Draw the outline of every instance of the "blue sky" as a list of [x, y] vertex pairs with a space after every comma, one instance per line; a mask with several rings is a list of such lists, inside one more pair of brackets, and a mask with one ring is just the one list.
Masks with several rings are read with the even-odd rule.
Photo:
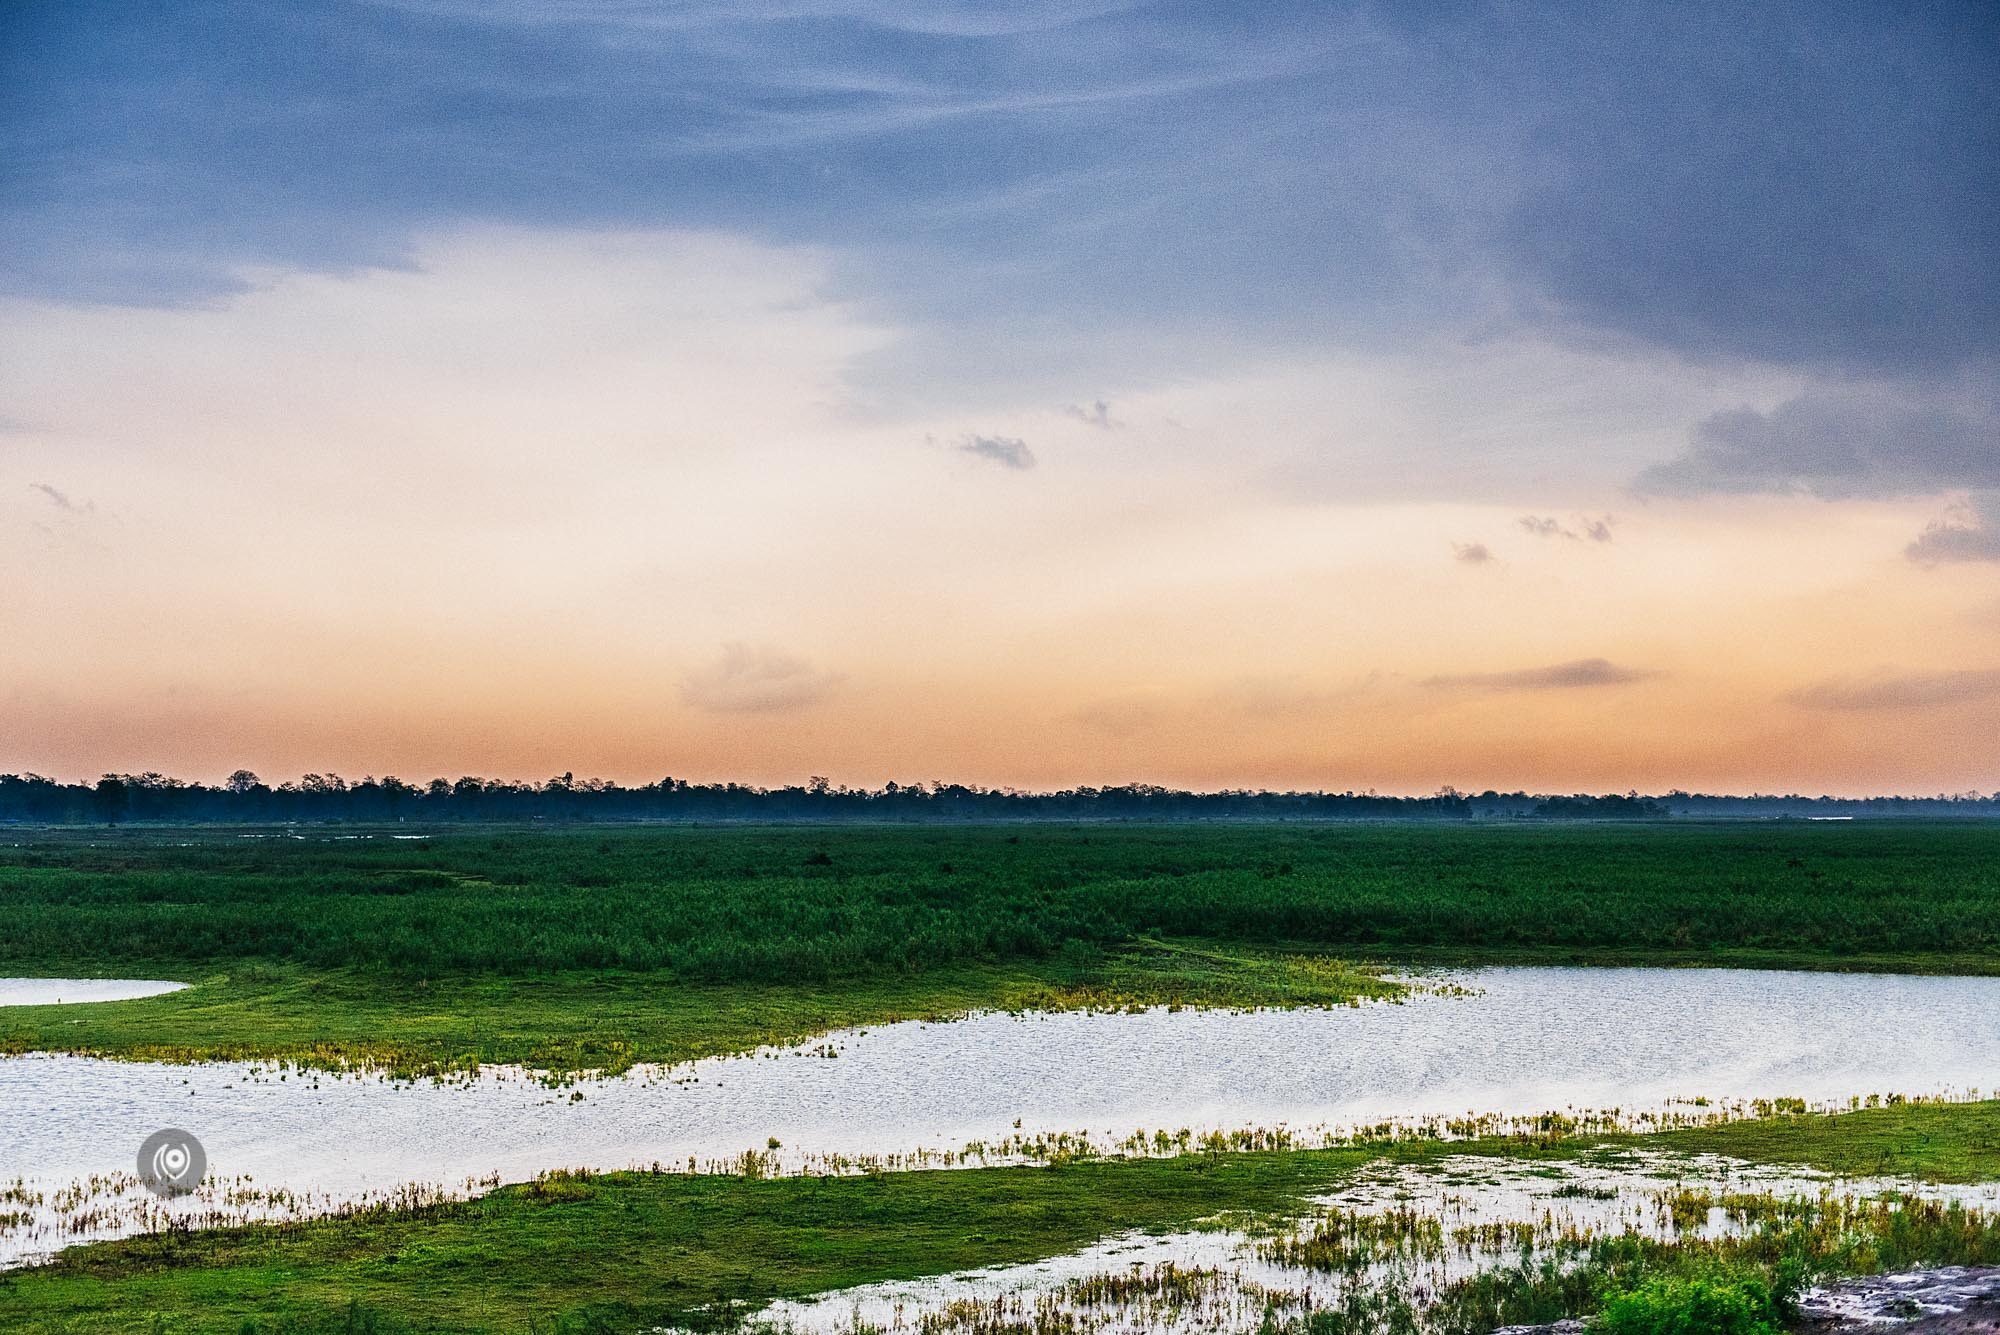
[[[1798, 681], [1771, 665], [1712, 689], [1732, 700], [1909, 699], [1895, 681], [1949, 679], [1933, 743], [1830, 759], [1828, 773], [1995, 775], [1953, 749], [1953, 730], [1992, 716], [2000, 513], [2000, 10], [1989, 4], [925, 4], [842, 0], [103, 4], [17, 0], [0, 11], [0, 357], [0, 519], [43, 547], [0, 550], [75, 603], [116, 579], [145, 533], [410, 544], [411, 516], [380, 500], [315, 511], [280, 488], [287, 468], [406, 469], [466, 549], [509, 549], [537, 503], [574, 544], [616, 531], [630, 544], [584, 560], [576, 577], [613, 617], [661, 560], [619, 487], [698, 527], [688, 477], [737, 525], [712, 559], [813, 567], [792, 545], [819, 520], [871, 575], [819, 593], [850, 609], [842, 630], [819, 625], [786, 575], [738, 588], [728, 609], [674, 605], [691, 630], [633, 650], [714, 700], [714, 672], [779, 673], [858, 699], [881, 682], [882, 628], [922, 601], [905, 554], [956, 537], [983, 544], [954, 587], [1018, 575], [959, 644], [1007, 643], [1033, 663], [1037, 587], [1102, 592], [1069, 628], [1130, 625], [1127, 650], [1043, 690], [1082, 759], [1042, 777], [1128, 777], [1175, 722], [1237, 698], [1282, 699], [1329, 727], [1358, 681], [1581, 680], [1643, 700], [1722, 671], [1724, 626], [1802, 625]], [[1237, 606], [1317, 599], [1309, 650], [1148, 678], [1167, 625], [1213, 640], [1230, 618], [1179, 624], [1149, 568], [1192, 569], [1237, 571]], [[1335, 615], [1350, 597], [1358, 608], [1479, 606], [1499, 618], [1475, 644], [1404, 627]], [[4, 667], [48, 680], [47, 718], [92, 703], [60, 682], [86, 628], [68, 624]], [[1264, 736], [1198, 779], [1311, 775], [1327, 757]], [[269, 633], [288, 613], [246, 610], [145, 689], [190, 689], [207, 653]], [[1807, 755], [1814, 723], [1768, 738], [1750, 722], [1699, 763], [1727, 776], [1733, 754]], [[1467, 761], [1551, 774], [1547, 736], [1489, 721], [1499, 740]], [[1621, 606], [1691, 565], [1707, 571], [1709, 604], [1659, 601], [1628, 624]], [[1008, 694], [961, 662], [933, 671], [965, 700]], [[551, 497], [603, 485], [602, 509], [569, 513]], [[1260, 566], [1245, 532], [1297, 543]], [[355, 590], [326, 587], [328, 635]], [[789, 500], [774, 467], [817, 479]], [[494, 626], [539, 614], [495, 603]], [[1788, 562], [1811, 549], [1820, 585]], [[1617, 779], [1623, 754], [1583, 768]]]

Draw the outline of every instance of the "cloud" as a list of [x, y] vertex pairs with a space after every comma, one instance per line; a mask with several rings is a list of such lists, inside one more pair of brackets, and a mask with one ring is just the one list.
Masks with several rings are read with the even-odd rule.
[[40, 493], [59, 510], [67, 514], [78, 515], [93, 513], [96, 508], [93, 502], [85, 501], [80, 503], [72, 499], [69, 495], [50, 484], [40, 482], [30, 483], [30, 489]]
[[[143, 6], [118, 26], [65, 23], [61, 6], [13, 6], [3, 51], [33, 73], [7, 113], [37, 186], [6, 219], [8, 290], [69, 300], [187, 305], [245, 290], [244, 266], [332, 273], [408, 265], [422, 232], [463, 220], [584, 230], [709, 228], [839, 254], [844, 283], [908, 336], [855, 374], [869, 391], [925, 400], [925, 417], [978, 404], [1058, 403], [1078, 384], [1126, 395], [1243, 357], [1400, 335], [1458, 337], [1467, 324], [1627, 349], [1635, 336], [1693, 364], [1944, 372], [1990, 363], [2000, 342], [1989, 87], [1998, 24], [1989, 7], [1754, 6], [1721, 25], [1699, 6], [1643, 6], [1582, 26], [1556, 6], [1293, 6], [1285, 22], [1247, 32], [1224, 11], [1159, 15], [1117, 0], [1006, 7], [925, 4], [914, 21], [870, 0], [658, 7], [603, 0], [553, 7], [408, 0], [397, 6], [244, 6], [224, 25], [204, 6]], [[339, 145], [300, 173], [298, 144]]]
[[[1564, 24], [1555, 8], [1516, 31], [1508, 51], [1486, 43], [1509, 39], [1473, 23], [1487, 59], [1521, 58], [1524, 80], [1563, 71], [1561, 91], [1528, 95], [1544, 111], [1561, 106], [1528, 140], [1538, 170], [1525, 178], [1507, 231], [1516, 265], [1564, 311], [1579, 319], [1712, 359], [1730, 355], [1791, 366], [1916, 373], [1992, 357], [2000, 327], [2000, 230], [1990, 226], [1994, 194], [1990, 76], [2000, 26], [1991, 7], [1933, 6], [1924, 13], [1779, 1], [1718, 21], [1701, 6], [1636, 6], [1592, 25]], [[1920, 69], [1923, 87], [1905, 104], [1893, 90]]]
[[2000, 506], [2000, 496], [1989, 495], [1966, 502], [1961, 514], [1931, 523], [1905, 550], [1906, 556], [1915, 563], [1927, 567], [1953, 563], [2000, 561], [2000, 522], [1993, 517]]
[[838, 674], [820, 671], [804, 660], [771, 647], [737, 642], [725, 645], [720, 659], [684, 677], [680, 685], [681, 698], [694, 708], [717, 713], [751, 713], [782, 712], [806, 708], [826, 698], [840, 681]]
[[1910, 560], [1928, 567], [1946, 563], [2000, 561], [2000, 525], [1964, 526], [1932, 523], [1905, 550]]
[[993, 462], [1011, 470], [1024, 471], [1035, 467], [1037, 461], [1032, 451], [1021, 438], [972, 434], [965, 436], [956, 447], [960, 452]]
[[1717, 493], [1771, 493], [1811, 495], [1827, 499], [1890, 499], [1965, 490], [1973, 493], [1956, 514], [1932, 523], [1904, 548], [1907, 558], [1922, 566], [2000, 560], [2000, 526], [1993, 521], [1994, 499], [2000, 497], [2000, 411], [1991, 403], [1972, 408], [1926, 403], [1897, 390], [1810, 390], [1766, 413], [1744, 408], [1714, 415], [1695, 427], [1689, 449], [1678, 458], [1642, 471], [1634, 485], [1642, 493], [1689, 496]]
[[1921, 402], [1896, 392], [1813, 390], [1765, 413], [1746, 407], [1714, 415], [1696, 426], [1685, 454], [1641, 472], [1635, 485], [1643, 493], [1689, 496], [1718, 493], [1794, 493], [1830, 498], [1885, 498], [1929, 494], [1960, 488], [2000, 488], [2000, 424], [1991, 409], [1973, 412]]
[[1837, 678], [1799, 689], [1784, 697], [1790, 703], [1810, 709], [1845, 711], [1900, 710], [1959, 704], [2000, 697], [2000, 669], [1970, 669], [1902, 674], [1884, 673], [1866, 678]]
[[1577, 528], [1570, 528], [1551, 516], [1526, 515], [1518, 520], [1519, 525], [1527, 532], [1536, 537], [1549, 538], [1558, 537], [1574, 541], [1588, 540], [1597, 543], [1610, 543], [1614, 537], [1612, 529], [1615, 520], [1609, 514], [1595, 519], [1580, 515], [1576, 519]]
[[1065, 414], [1086, 424], [1104, 429], [1114, 429], [1124, 424], [1112, 416], [1108, 402], [1100, 399], [1087, 406], [1073, 404], [1067, 405], [1064, 409]]
[[1621, 667], [1603, 658], [1586, 658], [1543, 667], [1498, 672], [1434, 676], [1421, 683], [1430, 688], [1503, 691], [1520, 690], [1555, 690], [1628, 684], [1660, 676], [1659, 672]]
[[1483, 543], [1452, 543], [1454, 559], [1462, 563], [1476, 565], [1490, 563], [1495, 559], [1490, 549]]

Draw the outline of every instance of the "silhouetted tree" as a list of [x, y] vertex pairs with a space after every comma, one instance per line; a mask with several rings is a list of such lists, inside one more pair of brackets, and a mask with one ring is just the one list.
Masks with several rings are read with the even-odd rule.
[[123, 817], [128, 807], [129, 795], [127, 784], [120, 776], [106, 773], [95, 785], [92, 795], [92, 810], [99, 820], [107, 824], [115, 824]]
[[698, 784], [670, 777], [634, 788], [566, 773], [541, 784], [467, 777], [415, 786], [392, 776], [350, 784], [331, 772], [269, 787], [249, 770], [238, 770], [216, 787], [155, 774], [107, 774], [94, 783], [63, 784], [43, 776], [0, 774], [0, 823], [268, 821], [771, 820], [959, 821], [970, 820], [1389, 820], [1660, 819], [1672, 817], [2000, 817], [2000, 794], [1974, 793], [1846, 798], [1787, 795], [1707, 795], [1676, 790], [1667, 794], [1554, 795], [1486, 790], [1473, 795], [1448, 786], [1428, 797], [1399, 797], [1366, 792], [1224, 790], [1197, 793], [1145, 783], [1036, 792], [935, 781], [929, 784], [889, 782], [874, 790], [834, 785], [825, 775], [776, 789], [734, 783]]

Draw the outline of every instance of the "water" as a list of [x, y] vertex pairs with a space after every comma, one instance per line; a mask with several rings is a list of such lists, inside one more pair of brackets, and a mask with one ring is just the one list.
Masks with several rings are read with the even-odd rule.
[[0, 977], [0, 1007], [128, 1000], [159, 995], [185, 989], [189, 984], [160, 980], [81, 979]]
[[[293, 1212], [386, 1195], [404, 1184], [520, 1180], [547, 1168], [706, 1164], [780, 1141], [782, 1160], [949, 1149], [1040, 1132], [1085, 1131], [1111, 1144], [1139, 1129], [1274, 1127], [1333, 1132], [1390, 1119], [1616, 1108], [1629, 1113], [1682, 1100], [1794, 1097], [1828, 1105], [1875, 1093], [1945, 1094], [2000, 1087], [2000, 979], [1722, 970], [1483, 969], [1450, 976], [1474, 992], [1328, 1010], [983, 1016], [952, 1023], [907, 1023], [836, 1035], [823, 1045], [707, 1061], [551, 1090], [518, 1070], [493, 1071], [463, 1085], [398, 1085], [378, 1076], [333, 1077], [232, 1063], [174, 1066], [40, 1055], [0, 1059], [0, 1179], [46, 1195], [89, 1178], [131, 1173], [137, 1146], [155, 1128], [184, 1127], [204, 1141], [219, 1194], [174, 1202], [174, 1211], [221, 1222], [216, 1212], [259, 1213], [258, 1193], [284, 1189]], [[0, 1260], [93, 1236], [157, 1225], [159, 1207], [134, 1186], [110, 1181], [89, 1229], [53, 1237], [42, 1223], [0, 1231]]]
[[[860, 1287], [771, 1304], [758, 1314], [757, 1327], [793, 1335], [844, 1335], [861, 1327], [936, 1335], [980, 1335], [1005, 1323], [1093, 1335], [1258, 1330], [1270, 1309], [1282, 1315], [1335, 1305], [1352, 1288], [1389, 1288], [1408, 1295], [1434, 1295], [1452, 1281], [1518, 1261], [1525, 1252], [1568, 1261], [1594, 1239], [1630, 1235], [1668, 1241], [1748, 1232], [1754, 1227], [1716, 1206], [1676, 1224], [1671, 1200], [1686, 1190], [1818, 1201], [1902, 1198], [1955, 1202], [1986, 1211], [2000, 1204], [2000, 1184], [1926, 1185], [1886, 1178], [1839, 1181], [1823, 1173], [1750, 1165], [1720, 1157], [1624, 1153], [1578, 1162], [1522, 1164], [1485, 1156], [1452, 1157], [1424, 1165], [1378, 1164], [1362, 1169], [1343, 1190], [1320, 1198], [1296, 1219], [1254, 1231], [1217, 1227], [1164, 1234], [1124, 1233], [1075, 1252], [1034, 1262]], [[1325, 1212], [1378, 1217], [1398, 1215], [1404, 1226], [1362, 1250], [1373, 1256], [1350, 1269], [1291, 1264], [1271, 1243], [1309, 1235]], [[1841, 1286], [1813, 1294], [1816, 1310], [1871, 1311], [1867, 1297]], [[1950, 1296], [1992, 1284], [1992, 1277], [1960, 1272], [1946, 1288]], [[1166, 1272], [1190, 1279], [1167, 1292], [1137, 1282]], [[1910, 1276], [1875, 1282], [1869, 1292], [1909, 1290]], [[1105, 1278], [1124, 1283], [1125, 1291], [1092, 1282]]]

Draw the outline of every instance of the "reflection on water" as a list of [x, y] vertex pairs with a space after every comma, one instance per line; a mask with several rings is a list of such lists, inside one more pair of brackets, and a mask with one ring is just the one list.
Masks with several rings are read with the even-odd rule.
[[159, 980], [79, 979], [0, 977], [0, 1007], [128, 1000], [159, 995], [185, 989], [186, 983]]
[[[844, 1034], [808, 1047], [650, 1070], [554, 1090], [517, 1071], [495, 1071], [460, 1086], [398, 1085], [377, 1076], [339, 1077], [226, 1063], [187, 1067], [43, 1056], [0, 1059], [0, 1180], [49, 1196], [95, 1176], [129, 1173], [138, 1143], [160, 1126], [184, 1127], [203, 1140], [214, 1177], [296, 1197], [311, 1209], [392, 1192], [405, 1185], [524, 1179], [548, 1167], [712, 1163], [779, 1140], [788, 1165], [816, 1156], [891, 1153], [1057, 1131], [1089, 1131], [1112, 1145], [1141, 1129], [1289, 1126], [1306, 1138], [1381, 1121], [1570, 1108], [1643, 1110], [1682, 1100], [1793, 1097], [1830, 1105], [1874, 1093], [1961, 1093], [2000, 1086], [2000, 979], [1757, 971], [1533, 968], [1468, 971], [1453, 978], [1475, 992], [1332, 1010], [985, 1016], [948, 1024], [909, 1023]], [[0, 1255], [39, 1250], [101, 1230], [33, 1243], [0, 1231]], [[135, 1221], [105, 1212], [101, 1232], [131, 1231]], [[192, 1197], [168, 1208], [193, 1212], [205, 1207]]]

